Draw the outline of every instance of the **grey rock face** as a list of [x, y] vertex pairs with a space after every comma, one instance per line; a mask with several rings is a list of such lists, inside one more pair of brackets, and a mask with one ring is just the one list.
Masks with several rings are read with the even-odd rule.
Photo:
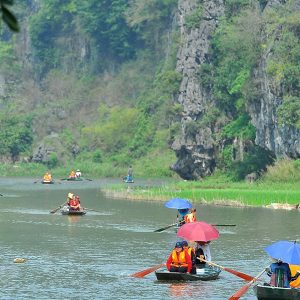
[[277, 157], [300, 158], [300, 130], [289, 126], [279, 126], [278, 122], [277, 109], [282, 103], [282, 91], [273, 88], [272, 79], [268, 77], [266, 70], [267, 60], [268, 56], [264, 56], [261, 61], [256, 71], [255, 76], [260, 85], [259, 90], [260, 88], [262, 94], [260, 98], [248, 105], [248, 111], [252, 119], [252, 122], [256, 129], [256, 144], [273, 152]]
[[[175, 152], [178, 159], [176, 163], [171, 168], [179, 174], [182, 178], [189, 179], [196, 179], [211, 174], [215, 166], [215, 155], [214, 142], [212, 138], [212, 129], [207, 125], [208, 127], [199, 129], [194, 135], [188, 134], [187, 129], [189, 122], [195, 122], [201, 119], [205, 114], [207, 107], [214, 105], [211, 96], [204, 91], [200, 86], [197, 73], [200, 65], [205, 62], [205, 58], [208, 52], [211, 37], [217, 26], [219, 18], [224, 15], [224, 3], [220, 0], [210, 0], [202, 2], [195, 0], [179, 0], [178, 24], [181, 32], [181, 46], [178, 53], [177, 60], [177, 71], [182, 74], [183, 78], [181, 84], [178, 98], [178, 102], [183, 106], [183, 115], [181, 121], [181, 135], [175, 139], [172, 148]], [[198, 25], [188, 28], [186, 20], [199, 6], [202, 3], [203, 10], [202, 17]]]

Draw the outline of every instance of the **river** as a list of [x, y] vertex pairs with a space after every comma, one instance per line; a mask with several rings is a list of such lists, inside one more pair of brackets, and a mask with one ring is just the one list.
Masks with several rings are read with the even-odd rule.
[[[165, 208], [162, 202], [118, 200], [106, 198], [101, 190], [109, 181], [101, 180], [74, 182], [63, 181], [52, 185], [44, 185], [29, 178], [0, 178], [1, 203], [0, 218], [0, 264], [1, 282], [0, 299], [161, 299], [226, 299], [246, 283], [241, 279], [223, 270], [218, 280], [206, 282], [170, 283], [158, 283], [153, 272], [142, 279], [133, 278], [128, 275], [166, 261], [177, 239], [173, 227], [159, 234], [152, 231], [173, 223], [176, 216], [176, 210]], [[241, 208], [206, 206], [195, 203], [198, 219], [214, 224], [236, 224], [236, 227], [218, 227], [221, 238], [211, 243], [213, 261], [223, 266], [254, 276], [271, 263], [263, 248], [276, 240], [294, 240], [299, 239], [298, 221], [299, 211], [281, 211], [262, 208]], [[81, 217], [62, 216], [59, 212], [52, 214], [48, 213], [64, 202], [68, 192], [79, 194], [83, 206], [94, 210]], [[242, 299], [256, 299], [251, 287]], [[14, 258], [27, 258], [26, 263], [14, 263]]]

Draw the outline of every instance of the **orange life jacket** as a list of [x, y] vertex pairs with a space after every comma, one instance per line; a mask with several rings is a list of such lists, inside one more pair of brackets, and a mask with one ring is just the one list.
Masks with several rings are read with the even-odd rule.
[[73, 171], [72, 170], [69, 176], [69, 178], [75, 178], [76, 177], [76, 173]]
[[[296, 273], [299, 269], [300, 272], [300, 266], [298, 265], [289, 265], [291, 272], [292, 277], [296, 275]], [[300, 286], [300, 276], [295, 280], [290, 282], [290, 286], [293, 288], [299, 288]]]
[[172, 261], [171, 266], [180, 267], [188, 267], [188, 265], [185, 253], [187, 252], [183, 251], [182, 251], [178, 254], [179, 253], [175, 251], [177, 250], [173, 250], [172, 255]]
[[44, 181], [50, 181], [48, 182], [52, 181], [52, 178], [50, 174], [45, 174], [43, 178]]
[[189, 223], [196, 222], [196, 217], [194, 213], [190, 213], [185, 216], [184, 217], [185, 223]]

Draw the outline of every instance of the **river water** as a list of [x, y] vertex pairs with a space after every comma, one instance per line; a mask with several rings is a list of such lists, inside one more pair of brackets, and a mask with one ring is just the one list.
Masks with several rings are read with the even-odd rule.
[[[31, 179], [16, 179], [0, 178], [1, 203], [0, 218], [0, 266], [1, 280], [0, 299], [187, 299], [226, 299], [246, 283], [228, 272], [223, 271], [217, 281], [178, 283], [158, 283], [153, 272], [142, 279], [133, 278], [128, 275], [166, 261], [175, 243], [178, 239], [173, 228], [155, 234], [154, 230], [174, 223], [177, 211], [165, 208], [161, 202], [119, 200], [106, 198], [101, 190], [109, 182], [103, 181], [62, 182], [51, 185], [44, 185]], [[254, 276], [260, 273], [262, 269], [269, 265], [270, 261], [263, 248], [273, 242], [280, 240], [294, 240], [299, 239], [298, 221], [300, 216], [298, 211], [279, 211], [260, 208], [239, 208], [204, 206], [195, 203], [199, 219], [214, 224], [236, 224], [236, 227], [218, 227], [221, 237], [210, 244], [213, 260], [217, 264]], [[64, 202], [68, 192], [79, 194], [83, 206], [97, 211], [89, 211], [85, 216], [79, 217], [62, 216], [59, 212], [52, 214], [48, 213]], [[252, 287], [242, 299], [255, 299]], [[14, 258], [27, 258], [26, 263], [14, 263]]]

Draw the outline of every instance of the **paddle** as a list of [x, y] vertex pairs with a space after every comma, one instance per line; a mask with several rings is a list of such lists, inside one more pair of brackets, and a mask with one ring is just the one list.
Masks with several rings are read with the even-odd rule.
[[210, 224], [213, 226], [236, 226], [236, 224]]
[[157, 265], [144, 270], [133, 274], [129, 276], [137, 278], [142, 278], [147, 275], [157, 270], [158, 269], [163, 267], [164, 265], [165, 267], [165, 263], [164, 263]]
[[258, 280], [258, 278], [262, 276], [262, 274], [266, 271], [265, 269], [262, 271], [255, 277], [249, 282], [240, 288], [236, 293], [231, 296], [228, 300], [236, 300], [243, 296], [248, 290], [252, 284]]
[[102, 213], [100, 211], [88, 208], [84, 207], [83, 209], [85, 210], [97, 212]]
[[0, 194], [0, 196], [3, 196], [3, 194]]
[[66, 204], [68, 203], [66, 202], [65, 202], [59, 206], [51, 211], [49, 212], [52, 214], [56, 213], [58, 210]]
[[208, 264], [219, 268], [230, 273], [239, 277], [247, 281], [250, 281], [254, 279], [254, 277], [241, 272], [239, 272], [235, 270], [228, 268], [222, 266], [207, 260], [196, 257], [201, 261], [203, 261]]
[[165, 227], [155, 230], [154, 232], [161, 232], [169, 228], [174, 226], [179, 225], [184, 222], [180, 221], [179, 223], [174, 223]]
[[84, 179], [89, 181], [93, 181], [93, 180], [88, 178], [84, 178]]

